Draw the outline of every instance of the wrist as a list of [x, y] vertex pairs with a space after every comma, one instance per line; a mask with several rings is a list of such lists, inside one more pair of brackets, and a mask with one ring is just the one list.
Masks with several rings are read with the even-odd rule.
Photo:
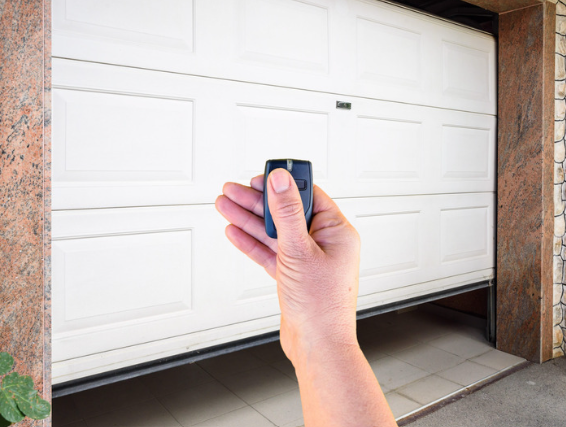
[[301, 390], [314, 388], [324, 390], [333, 389], [332, 383], [337, 382], [341, 384], [346, 384], [358, 368], [365, 358], [357, 342], [319, 342], [304, 346], [302, 351], [297, 352], [297, 357], [292, 361]]
[[303, 370], [308, 370], [308, 367], [314, 364], [318, 365], [348, 358], [361, 351], [354, 329], [354, 333], [338, 333], [319, 335], [311, 335], [298, 338], [291, 343], [290, 359], [298, 373]]

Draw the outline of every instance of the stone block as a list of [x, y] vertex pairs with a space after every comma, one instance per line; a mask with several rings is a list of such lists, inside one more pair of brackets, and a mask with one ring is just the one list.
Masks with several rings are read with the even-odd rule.
[[562, 198], [562, 188], [564, 184], [564, 183], [560, 184], [555, 184], [554, 187], [554, 216], [560, 215], [560, 214], [564, 213], [565, 206], [565, 202]]
[[566, 5], [560, 1], [558, 2], [557, 3], [556, 10], [556, 14], [559, 15], [566, 15]]
[[564, 265], [564, 261], [558, 256], [554, 256], [553, 259], [553, 283], [558, 284], [562, 284], [562, 280]]
[[562, 163], [556, 163], [555, 161], [554, 166], [554, 183], [557, 184], [562, 184], [564, 181], [564, 168]]
[[555, 124], [555, 142], [561, 142], [563, 141], [566, 125], [565, 127], [566, 122], [563, 120], [561, 121], [556, 121]]
[[564, 99], [566, 95], [566, 82], [565, 80], [561, 80], [559, 81], [555, 81], [555, 98], [558, 99]]
[[553, 248], [553, 252], [555, 256], [557, 256], [561, 254], [562, 247], [562, 240], [560, 237], [554, 236]]
[[556, 32], [560, 34], [566, 35], [566, 16], [562, 16], [558, 15], [556, 17]]
[[[562, 295], [561, 302], [563, 306], [563, 308], [566, 307], [566, 287], [563, 283], [563, 290]], [[566, 323], [564, 326], [566, 327]], [[566, 319], [565, 320], [566, 322]]]
[[556, 15], [556, 32], [559, 34], [566, 34], [566, 16], [564, 16]]
[[558, 325], [553, 328], [553, 347], [560, 347], [563, 343], [564, 339], [564, 335], [561, 328]]
[[566, 183], [562, 184], [562, 199], [565, 200], [566, 200]]
[[563, 246], [561, 246], [560, 254], [561, 258], [565, 261], [566, 261], [566, 246], [561, 245]]
[[566, 78], [566, 62], [565, 57], [558, 55], [554, 55], [556, 56], [555, 61], [555, 80], [561, 80]]
[[553, 306], [553, 324], [557, 326], [558, 327], [562, 322], [564, 318], [563, 307], [560, 303]]
[[562, 55], [566, 55], [566, 38], [565, 36], [560, 34], [556, 34], [555, 37], [555, 52], [558, 54]]
[[556, 358], [564, 356], [564, 350], [561, 348], [563, 347], [557, 347], [553, 348], [553, 358]]
[[553, 283], [553, 305], [560, 304], [562, 299], [563, 287], [563, 286], [564, 285], [555, 283], [554, 285]]
[[[566, 152], [565, 145], [563, 140], [559, 140], [561, 141], [555, 142], [554, 153], [555, 162], [563, 162], [565, 159]], [[557, 124], [562, 122], [557, 121], [556, 123], [555, 121], [555, 128]]]
[[565, 221], [564, 215], [560, 215], [555, 217], [554, 232], [556, 236], [564, 236], [566, 226]]
[[566, 102], [562, 99], [558, 100], [555, 100], [555, 120], [564, 120], [566, 116]]

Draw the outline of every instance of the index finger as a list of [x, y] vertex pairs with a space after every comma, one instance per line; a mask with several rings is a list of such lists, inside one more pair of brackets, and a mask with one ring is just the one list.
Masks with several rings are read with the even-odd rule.
[[264, 174], [262, 174], [252, 178], [250, 182], [250, 186], [254, 189], [258, 191], [263, 192], [264, 188]]

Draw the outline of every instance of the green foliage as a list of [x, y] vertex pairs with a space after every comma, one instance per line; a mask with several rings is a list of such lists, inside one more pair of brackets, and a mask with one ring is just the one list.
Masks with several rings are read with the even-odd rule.
[[50, 414], [51, 408], [49, 403], [39, 397], [37, 390], [34, 389], [34, 384], [32, 378], [28, 376], [22, 376], [15, 372], [8, 374], [14, 365], [14, 360], [8, 353], [0, 352], [0, 375], [5, 375], [0, 385], [0, 427], [5, 427], [23, 420], [27, 416], [33, 419], [44, 419]]
[[12, 368], [14, 361], [13, 357], [9, 354], [5, 352], [0, 352], [0, 375], [4, 375], [8, 373]]

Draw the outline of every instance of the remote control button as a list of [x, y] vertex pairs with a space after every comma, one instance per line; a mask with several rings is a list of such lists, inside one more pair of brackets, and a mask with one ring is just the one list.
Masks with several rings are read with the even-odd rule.
[[306, 180], [300, 179], [295, 179], [295, 181], [299, 190], [302, 191], [306, 190], [307, 188], [307, 184]]

